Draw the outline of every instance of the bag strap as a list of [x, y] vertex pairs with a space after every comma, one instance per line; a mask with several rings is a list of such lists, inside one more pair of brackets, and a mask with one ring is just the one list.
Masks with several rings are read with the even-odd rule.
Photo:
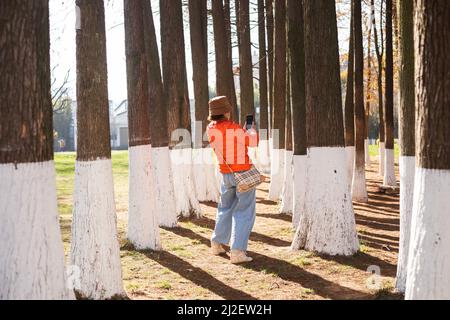
[[[231, 172], [232, 173], [234, 174], [234, 172], [230, 166], [226, 161], [224, 157], [222, 152], [217, 149], [219, 148], [216, 148], [217, 151], [220, 155], [223, 161], [228, 168]], [[212, 143], [211, 144], [212, 146]]]

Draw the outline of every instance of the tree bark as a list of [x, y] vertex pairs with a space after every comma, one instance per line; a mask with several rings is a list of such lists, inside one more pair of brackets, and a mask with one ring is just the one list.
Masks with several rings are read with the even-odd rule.
[[260, 130], [265, 130], [269, 129], [268, 104], [268, 97], [267, 66], [266, 34], [265, 11], [265, 7], [264, 0], [258, 0], [258, 25], [259, 59], [259, 87], [260, 115], [259, 126]]
[[124, 0], [124, 7], [125, 42], [126, 52], [127, 76], [128, 100], [129, 147], [146, 145], [150, 145], [150, 102], [149, 98], [146, 51], [144, 37], [144, 32], [148, 31], [144, 29], [143, 16], [144, 9], [143, 4], [146, 1], [138, 0]]
[[[180, 128], [185, 129], [191, 132], [191, 123], [188, 92], [187, 89], [187, 79], [186, 70], [184, 33], [182, 9], [182, 4], [181, 0], [160, 0], [161, 49], [162, 55], [162, 65], [165, 101], [168, 107], [168, 122], [169, 136], [176, 129]], [[191, 144], [184, 141], [180, 147], [190, 148]], [[174, 147], [178, 141], [170, 141], [170, 145]]]
[[273, 73], [274, 59], [274, 25], [273, 4], [273, 0], [265, 0], [266, 7], [267, 31], [267, 49], [268, 71], [268, 87], [269, 109], [269, 130], [273, 129], [273, 102], [274, 104], [273, 93], [274, 87], [273, 83], [274, 77]]
[[394, 102], [393, 91], [394, 86], [393, 71], [393, 34], [392, 15], [393, 9], [392, 0], [386, 0], [386, 57], [385, 80], [385, 137], [386, 149], [394, 149], [394, 113], [393, 106]]
[[225, 0], [223, 1], [224, 7], [224, 15], [226, 30], [227, 47], [228, 51], [228, 58], [231, 63], [231, 66], [233, 66], [232, 59], [232, 43], [231, 38], [232, 40], [231, 20], [231, 7], [230, 0]]
[[233, 119], [239, 119], [239, 113], [237, 108], [237, 104], [231, 56], [229, 56], [229, 48], [231, 48], [231, 37], [227, 38], [227, 31], [227, 27], [224, 14], [224, 8], [221, 0], [212, 0], [213, 25], [214, 33], [215, 50], [216, 60], [216, 93], [218, 96], [223, 95], [228, 97], [233, 107]]
[[153, 148], [168, 147], [169, 145], [168, 118], [168, 112], [166, 104], [164, 100], [164, 93], [161, 72], [160, 60], [151, 5], [151, 1], [144, 1], [143, 21], [144, 27], [145, 46], [147, 65], [148, 87], [148, 94], [150, 106], [150, 121], [151, 143]]
[[353, 6], [351, 10], [350, 32], [348, 62], [346, 93], [344, 111], [344, 119], [345, 123], [344, 127], [345, 131], [345, 147], [355, 147], [355, 131], [354, 96], [354, 56], [355, 58], [354, 49], [354, 19]]
[[366, 93], [365, 120], [365, 135], [366, 139], [369, 139], [369, 123], [371, 104], [371, 97], [372, 75], [372, 51], [371, 46], [372, 40], [372, 29], [371, 24], [369, 27], [367, 41], [367, 80]]
[[239, 19], [238, 27], [239, 39], [239, 50], [240, 72], [240, 111], [240, 121], [243, 126], [245, 124], [246, 116], [255, 114], [254, 101], [253, 71], [252, 55], [251, 50], [250, 25], [249, 14], [250, 14], [249, 7], [249, 0], [238, 0], [239, 4], [239, 12], [237, 12]]
[[206, 126], [208, 115], [209, 87], [208, 86], [208, 57], [207, 26], [207, 0], [189, 0], [189, 10], [190, 32], [193, 72], [194, 91], [195, 101], [195, 120], [202, 122], [201, 133], [196, 131], [196, 136], [194, 139], [194, 145], [198, 148], [208, 145], [207, 141], [203, 141], [203, 134], [206, 130]]
[[414, 62], [414, 31], [413, 4], [414, 0], [404, 0], [399, 2], [400, 16], [399, 18], [400, 26], [400, 100], [399, 117], [400, 131], [400, 154], [403, 156], [415, 156], [415, 105]]
[[417, 129], [418, 128], [416, 151], [418, 156], [418, 166], [422, 168], [450, 170], [450, 91], [443, 88], [450, 88], [450, 80], [448, 74], [450, 67], [449, 57], [450, 45], [449, 27], [450, 17], [450, 2], [443, 0], [416, 0], [416, 19], [415, 40], [416, 62], [416, 100], [418, 111]]
[[305, 87], [305, 59], [304, 36], [303, 1], [293, 0], [288, 0], [288, 36], [289, 58], [289, 67], [291, 83], [291, 100], [294, 155], [307, 155], [306, 140], [306, 107], [305, 100], [306, 96]]
[[285, 149], [285, 121], [286, 99], [286, 40], [286, 5], [285, 1], [276, 1], [275, 4], [274, 47], [274, 92], [273, 129], [275, 130], [279, 130], [279, 141], [274, 141], [274, 149]]
[[[293, 134], [292, 121], [291, 98], [291, 78], [289, 68], [287, 68], [286, 73], [286, 100], [285, 123], [285, 149], [289, 151], [293, 151]], [[288, 67], [290, 63], [290, 59], [288, 56], [287, 61], [287, 67]], [[286, 165], [290, 165], [287, 162]], [[289, 183], [288, 180], [287, 183]]]
[[[375, 7], [374, 0], [371, 0], [372, 15], [373, 19], [372, 24], [374, 32], [374, 40], [376, 52], [378, 67], [377, 82], [378, 98], [379, 120], [379, 137], [380, 143], [385, 143], [385, 132], [384, 115], [384, 111], [383, 80], [383, 64], [384, 46], [381, 40], [381, 46], [380, 44], [377, 29], [375, 18]], [[382, 37], [383, 30], [381, 28], [380, 32]], [[379, 10], [382, 11], [382, 9]]]
[[[339, 60], [337, 36], [336, 16], [334, 2], [331, 4], [326, 0], [304, 0], [305, 22], [305, 60], [306, 66], [315, 66], [306, 68], [306, 111], [307, 135], [308, 147], [321, 147], [344, 146], [344, 138]], [[327, 88], [327, 94], [323, 95], [323, 88]]]
[[77, 5], [80, 9], [81, 26], [77, 31], [76, 40], [77, 48], [76, 52], [77, 72], [77, 160], [82, 161], [90, 161], [98, 159], [111, 159], [108, 89], [107, 80], [106, 39], [103, 1], [99, 0], [93, 1], [81, 0], [77, 0]]
[[53, 159], [52, 104], [50, 90], [49, 24], [48, 17], [48, 1], [43, 0], [26, 2], [16, 1], [4, 1], [0, 6], [1, 27], [0, 32], [0, 99], [1, 103], [0, 130], [0, 163], [24, 163], [48, 161]]

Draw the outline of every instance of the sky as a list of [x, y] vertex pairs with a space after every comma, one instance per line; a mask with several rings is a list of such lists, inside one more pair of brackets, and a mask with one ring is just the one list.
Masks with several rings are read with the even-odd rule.
[[[75, 25], [75, 0], [50, 0], [50, 24], [52, 76], [55, 82], [56, 89], [62, 85], [68, 73], [68, 81], [66, 85], [69, 89], [69, 94], [72, 99], [76, 99]], [[127, 99], [126, 76], [125, 45], [123, 17], [123, 0], [105, 0], [105, 16], [107, 47], [108, 81], [109, 98], [117, 104]], [[185, 27], [185, 36], [187, 72], [190, 96], [193, 97], [192, 68], [190, 46], [189, 30]], [[346, 53], [348, 49], [348, 21], [344, 19], [338, 23], [339, 29], [339, 36], [340, 54]], [[151, 0], [158, 44], [160, 50], [159, 0]], [[210, 62], [210, 85], [214, 85], [215, 76], [214, 52], [214, 44], [211, 36], [209, 40]], [[258, 35], [257, 28], [253, 28], [251, 36], [253, 42], [257, 44]], [[257, 20], [255, 7], [251, 6], [251, 20]], [[348, 10], [348, 5], [338, 5], [337, 10]], [[185, 25], [188, 20], [188, 14], [185, 9], [184, 14]], [[237, 48], [233, 51], [234, 58], [238, 57]], [[254, 47], [251, 51], [257, 51]]]

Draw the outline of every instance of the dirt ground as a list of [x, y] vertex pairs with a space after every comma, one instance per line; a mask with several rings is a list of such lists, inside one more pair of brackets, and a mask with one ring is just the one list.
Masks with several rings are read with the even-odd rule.
[[[161, 229], [161, 239], [164, 250], [160, 252], [135, 252], [127, 243], [125, 236], [127, 212], [118, 205], [118, 224], [121, 242], [121, 258], [123, 269], [124, 286], [131, 299], [303, 299], [307, 300], [330, 299], [402, 299], [394, 290], [399, 231], [399, 195], [388, 195], [378, 192], [377, 186], [382, 182], [377, 173], [378, 166], [374, 161], [367, 169], [369, 204], [354, 204], [358, 233], [361, 245], [360, 251], [354, 257], [330, 257], [304, 251], [291, 251], [289, 248], [293, 235], [290, 216], [278, 214], [278, 204], [267, 200], [268, 184], [261, 185], [257, 193], [257, 220], [250, 239], [249, 253], [254, 259], [253, 263], [239, 266], [231, 265], [227, 257], [217, 257], [209, 255], [209, 240], [214, 224], [216, 204], [203, 202], [202, 207], [204, 216], [200, 219], [182, 220], [177, 229]], [[66, 251], [70, 240], [70, 219], [62, 219], [62, 225]], [[379, 267], [381, 278], [373, 278], [367, 270], [371, 266]]]

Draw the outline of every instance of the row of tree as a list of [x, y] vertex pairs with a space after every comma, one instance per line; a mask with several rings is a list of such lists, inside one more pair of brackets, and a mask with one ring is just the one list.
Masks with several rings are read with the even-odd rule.
[[[359, 249], [349, 181], [341, 87], [335, 0], [271, 1], [265, 2], [267, 28], [268, 104], [269, 127], [278, 130], [280, 144], [273, 143], [271, 195], [292, 203], [293, 221], [297, 228], [292, 247], [334, 255], [352, 255]], [[1, 103], [0, 132], [0, 170], [2, 181], [0, 196], [0, 298], [74, 298], [66, 283], [63, 250], [57, 214], [52, 143], [52, 108], [50, 92], [49, 27], [48, 0], [12, 0], [0, 3], [0, 14], [5, 27], [0, 30], [0, 99]], [[162, 66], [160, 62], [150, 2], [143, 0], [124, 0], [130, 133], [130, 188], [128, 238], [137, 249], [160, 249], [159, 224], [175, 226], [177, 215], [199, 214], [199, 194], [202, 189], [206, 198], [217, 186], [213, 166], [202, 157], [202, 180], [198, 180], [193, 161], [197, 155], [190, 144], [179, 143], [177, 129], [191, 130], [184, 46], [182, 1], [178, 0], [160, 0]], [[401, 57], [401, 97], [402, 245], [406, 255], [406, 298], [449, 298], [450, 260], [445, 253], [450, 243], [447, 233], [450, 184], [450, 121], [448, 88], [450, 7], [446, 0], [407, 0], [399, 2]], [[75, 288], [78, 296], [97, 299], [125, 296], [122, 284], [114, 198], [109, 131], [105, 25], [103, 0], [77, 0], [77, 107], [78, 135], [71, 248], [70, 255]], [[355, 151], [355, 172], [364, 164], [364, 100], [362, 76], [362, 38], [360, 24], [361, 0], [352, 0], [353, 32], [354, 85]], [[232, 78], [229, 1], [211, 0], [216, 40], [217, 74], [217, 91], [230, 96], [234, 106]], [[206, 102], [207, 77], [205, 39], [206, 1], [189, 0], [196, 101]], [[241, 116], [253, 112], [254, 106], [248, 71], [249, 45], [248, 0], [235, 2], [238, 20], [241, 74]], [[390, 44], [393, 2], [386, 0], [386, 69], [393, 63]], [[386, 101], [391, 98], [392, 77], [386, 71]], [[280, 160], [276, 166], [277, 150], [293, 148], [292, 160], [280, 151]], [[205, 111], [197, 107], [196, 120], [204, 120]], [[210, 157], [211, 152], [203, 144], [195, 146]], [[412, 181], [414, 187], [402, 187], [406, 178]], [[390, 123], [390, 108], [386, 105], [386, 123]], [[416, 140], [411, 133], [415, 123], [417, 127]], [[354, 173], [354, 181], [364, 173]], [[294, 165], [289, 174], [290, 160]], [[208, 188], [199, 189], [204, 182]], [[292, 189], [285, 186], [292, 181]]]

